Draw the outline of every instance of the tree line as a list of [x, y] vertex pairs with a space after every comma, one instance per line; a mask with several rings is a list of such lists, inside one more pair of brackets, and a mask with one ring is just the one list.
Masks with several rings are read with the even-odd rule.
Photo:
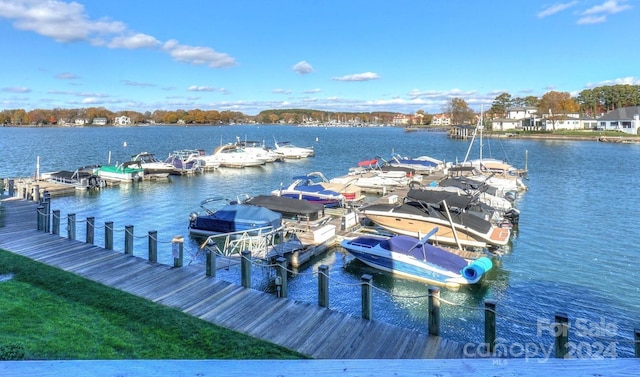
[[[175, 124], [180, 121], [186, 124], [231, 124], [235, 123], [290, 124], [315, 123], [370, 124], [392, 124], [397, 112], [335, 112], [304, 109], [291, 109], [265, 110], [254, 116], [249, 116], [239, 112], [195, 109], [189, 110], [156, 110], [152, 112], [123, 111], [114, 112], [102, 107], [90, 107], [71, 109], [58, 108], [50, 109], [36, 109], [29, 111], [22, 109], [9, 109], [0, 111], [0, 124], [25, 125], [54, 125], [65, 122], [72, 123], [79, 118], [91, 123], [94, 118], [107, 118], [110, 124], [116, 116], [128, 116], [134, 124], [152, 123], [161, 124]], [[579, 113], [584, 116], [596, 117], [621, 107], [640, 106], [640, 85], [624, 85], [601, 86], [581, 91], [575, 98], [568, 92], [549, 91], [539, 98], [534, 96], [512, 97], [508, 92], [503, 92], [495, 98], [491, 106], [483, 115], [489, 119], [505, 117], [509, 109], [515, 107], [535, 107], [539, 114], [545, 114], [549, 117], [560, 117], [568, 113]], [[473, 124], [478, 115], [462, 98], [453, 98], [443, 106], [442, 112], [450, 115], [452, 124]], [[410, 120], [409, 125], [429, 125], [434, 115], [418, 110]]]

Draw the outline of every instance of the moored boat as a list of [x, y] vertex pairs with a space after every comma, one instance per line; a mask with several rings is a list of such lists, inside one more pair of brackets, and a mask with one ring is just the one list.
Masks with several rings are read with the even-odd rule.
[[341, 246], [360, 261], [369, 266], [408, 279], [455, 289], [464, 286], [478, 283], [482, 278], [493, 266], [489, 258], [482, 256], [472, 261], [467, 260], [445, 249], [432, 245], [427, 242], [430, 237], [438, 231], [434, 229], [421, 239], [404, 235], [390, 237], [370, 236], [359, 236], [354, 239], [341, 241]]
[[247, 204], [236, 203], [223, 205], [217, 209], [213, 209], [209, 207], [212, 203], [221, 201], [223, 198], [211, 198], [201, 202], [201, 207], [205, 213], [200, 213], [194, 212], [190, 214], [188, 229], [189, 233], [196, 236], [209, 236], [217, 234], [221, 234], [239, 232], [257, 232], [265, 230], [275, 229], [281, 226], [282, 220], [282, 215], [265, 207]]
[[144, 179], [144, 170], [139, 161], [127, 161], [121, 164], [111, 165], [104, 165], [97, 167], [94, 171], [95, 174], [104, 179], [113, 180], [121, 182], [135, 182]]
[[510, 227], [501, 227], [477, 216], [459, 209], [449, 208], [445, 201], [439, 204], [427, 203], [414, 200], [408, 200], [399, 204], [374, 204], [359, 208], [359, 211], [374, 223], [390, 232], [412, 236], [418, 236], [424, 234], [435, 228], [439, 229], [430, 239], [435, 242], [450, 245], [454, 245], [460, 248], [495, 248], [507, 245], [510, 240], [511, 232]]
[[287, 159], [299, 159], [303, 158], [312, 157], [315, 155], [315, 151], [313, 147], [300, 147], [296, 146], [289, 141], [285, 141], [279, 142], [275, 141], [275, 151], [283, 155]]
[[131, 157], [131, 161], [139, 162], [144, 170], [145, 176], [149, 178], [155, 177], [160, 178], [166, 178], [170, 174], [174, 173], [176, 169], [174, 165], [167, 162], [162, 161], [155, 157], [154, 153], [148, 152], [141, 152]]

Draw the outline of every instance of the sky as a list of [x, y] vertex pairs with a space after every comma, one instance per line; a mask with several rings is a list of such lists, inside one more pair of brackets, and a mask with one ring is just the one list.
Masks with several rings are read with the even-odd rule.
[[538, 96], [553, 90], [577, 95], [580, 91], [598, 86], [620, 84], [640, 85], [640, 12], [638, 0], [577, 0], [560, 2], [531, 0], [467, 0], [447, 1], [425, 0], [210, 0], [159, 1], [155, 0], [0, 0], [0, 110], [104, 107], [112, 111], [201, 110], [236, 111], [250, 116], [269, 109], [309, 109], [338, 112], [366, 112], [383, 111], [409, 114], [422, 110], [435, 115], [453, 98], [462, 98], [474, 111], [489, 107], [497, 96], [505, 91], [514, 97]]

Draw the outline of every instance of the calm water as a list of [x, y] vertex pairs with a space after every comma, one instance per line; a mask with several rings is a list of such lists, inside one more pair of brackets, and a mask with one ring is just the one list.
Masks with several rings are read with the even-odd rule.
[[[556, 311], [568, 314], [572, 328], [570, 332], [574, 356], [632, 356], [632, 328], [639, 326], [640, 301], [636, 247], [640, 218], [637, 189], [640, 180], [635, 161], [640, 160], [640, 145], [623, 145], [580, 141], [497, 140], [485, 140], [484, 157], [506, 158], [516, 166], [523, 167], [528, 150], [529, 190], [516, 201], [521, 213], [520, 228], [509, 253], [494, 262], [496, 266], [481, 286], [456, 292], [442, 291], [442, 298], [456, 305], [443, 304], [441, 330], [445, 337], [461, 341], [482, 342], [484, 328], [483, 301], [489, 299], [496, 300], [498, 309], [497, 331], [512, 356], [524, 356], [524, 349], [537, 356], [554, 343], [545, 322], [552, 321]], [[413, 156], [428, 155], [448, 161], [462, 160], [468, 148], [468, 142], [448, 139], [444, 133], [420, 132], [408, 133], [392, 128], [311, 128], [274, 126], [178, 127], [157, 126], [132, 128], [0, 129], [0, 177], [32, 176], [40, 155], [40, 171], [71, 170], [84, 165], [106, 163], [110, 151], [112, 162], [124, 160], [141, 151], [149, 151], [164, 159], [173, 149], [200, 148], [210, 153], [218, 144], [234, 141], [237, 136], [247, 140], [290, 141], [299, 146], [314, 145], [316, 158], [273, 164], [263, 168], [227, 169], [192, 177], [172, 177], [168, 182], [147, 182], [52, 200], [52, 209], [61, 209], [61, 216], [74, 212], [79, 220], [95, 216], [96, 227], [113, 220], [116, 230], [123, 230], [125, 225], [135, 225], [135, 254], [146, 258], [146, 233], [151, 230], [158, 231], [160, 263], [172, 264], [170, 240], [175, 235], [187, 235], [187, 214], [199, 209], [199, 201], [212, 196], [235, 197], [242, 194], [266, 194], [291, 180], [292, 176], [319, 170], [329, 178], [344, 174], [359, 161], [379, 156], [387, 158], [394, 152]], [[317, 277], [313, 273], [321, 263], [331, 266], [330, 305], [332, 309], [360, 316], [360, 290], [356, 285], [364, 272], [374, 275], [374, 319], [425, 331], [427, 318], [426, 286], [376, 273], [336, 248], [303, 268], [290, 282], [290, 299], [317, 303]], [[187, 262], [201, 263], [196, 256], [198, 243], [188, 238], [185, 247]], [[254, 287], [264, 287], [270, 272], [255, 268]], [[238, 281], [240, 272], [232, 269], [218, 273], [224, 279]], [[116, 232], [115, 246], [122, 245], [123, 232]], [[79, 224], [77, 235], [84, 237], [83, 224]], [[103, 244], [98, 230], [96, 244]]]

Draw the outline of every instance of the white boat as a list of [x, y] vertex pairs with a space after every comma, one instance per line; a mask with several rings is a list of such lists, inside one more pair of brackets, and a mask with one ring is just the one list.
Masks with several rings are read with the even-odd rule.
[[155, 157], [154, 153], [146, 152], [141, 152], [131, 157], [131, 161], [139, 162], [144, 170], [145, 177], [151, 178], [155, 177], [160, 178], [166, 178], [169, 174], [174, 173], [176, 169], [174, 165], [170, 163], [162, 161]]
[[203, 158], [204, 150], [188, 149], [184, 149], [182, 150], [178, 150], [171, 152], [165, 162], [172, 164], [176, 168], [172, 174], [184, 175], [197, 173], [201, 173], [205, 168], [206, 163]]
[[212, 154], [203, 156], [206, 165], [216, 163], [221, 167], [240, 168], [264, 165], [266, 161], [257, 157], [252, 153], [247, 152], [245, 149], [239, 147], [234, 144], [229, 143], [216, 147]]
[[256, 159], [261, 160], [267, 163], [279, 161], [284, 161], [285, 157], [282, 153], [279, 153], [272, 149], [267, 148], [264, 144], [257, 141], [249, 141], [245, 140], [243, 141], [237, 136], [236, 146], [242, 149], [248, 153], [253, 155]]
[[275, 141], [275, 151], [283, 155], [287, 159], [299, 159], [303, 158], [312, 157], [315, 155], [315, 151], [313, 147], [299, 147], [294, 145], [288, 141], [279, 142]]

